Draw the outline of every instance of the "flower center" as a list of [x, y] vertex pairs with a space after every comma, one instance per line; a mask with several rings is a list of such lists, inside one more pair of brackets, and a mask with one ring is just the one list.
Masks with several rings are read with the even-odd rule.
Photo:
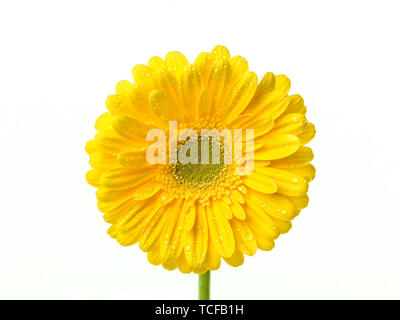
[[[186, 159], [192, 159], [187, 164], [187, 160], [181, 163], [181, 157], [178, 155], [177, 163], [169, 167], [173, 175], [180, 184], [185, 184], [195, 186], [206, 186], [214, 183], [221, 176], [225, 169], [223, 143], [216, 143], [212, 138], [201, 136], [186, 141], [185, 143], [178, 146], [178, 154], [181, 152]], [[192, 163], [196, 161], [192, 161], [197, 159], [197, 163]]]

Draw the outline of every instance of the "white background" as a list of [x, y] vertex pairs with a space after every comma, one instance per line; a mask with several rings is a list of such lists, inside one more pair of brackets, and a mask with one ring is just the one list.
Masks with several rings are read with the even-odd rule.
[[400, 298], [399, 124], [400, 30], [398, 1], [132, 1], [36, 1], [2, 1], [0, 7], [0, 136], [1, 146], [0, 169], [0, 298], [103, 299], [196, 299], [197, 277], [169, 271], [150, 265], [137, 246], [121, 247], [106, 234], [107, 226], [96, 206], [95, 190], [85, 182], [84, 176], [89, 167], [84, 145], [94, 134], [94, 121], [105, 109], [104, 100], [120, 79], [131, 80], [130, 68], [155, 55], [163, 56], [169, 51], [180, 50], [192, 61], [200, 51], [210, 51], [215, 44], [227, 45], [233, 55], [242, 55], [248, 59], [251, 69], [261, 77], [267, 71], [286, 74], [292, 81], [292, 93], [301, 93], [308, 107], [308, 119], [317, 126], [317, 135], [311, 145], [314, 150], [317, 177], [310, 187], [310, 204], [294, 222], [293, 230], [279, 239], [273, 252], [259, 252], [238, 269], [224, 266], [212, 275], [212, 299], [307, 299]]

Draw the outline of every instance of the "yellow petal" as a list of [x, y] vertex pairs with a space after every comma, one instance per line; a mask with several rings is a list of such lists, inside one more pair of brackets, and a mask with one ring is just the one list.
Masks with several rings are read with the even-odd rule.
[[[103, 217], [105, 222], [111, 223], [115, 223], [124, 215], [131, 210], [134, 210], [134, 207], [138, 208], [139, 205], [141, 205], [137, 200], [131, 199], [125, 192], [122, 197], [120, 191], [120, 198], [112, 200], [99, 200], [97, 204], [98, 204], [99, 210], [104, 213]], [[98, 193], [95, 194], [98, 195]]]
[[204, 264], [208, 270], [212, 270], [210, 271], [216, 270], [220, 267], [221, 261], [221, 255], [217, 252], [217, 247], [210, 237], [208, 242], [208, 246], [207, 253], [206, 257], [204, 261]]
[[277, 168], [288, 168], [303, 167], [307, 165], [313, 160], [314, 156], [314, 155], [311, 148], [303, 146], [301, 146], [296, 152], [289, 156], [285, 158], [271, 161], [271, 166]]
[[180, 92], [179, 83], [173, 73], [165, 69], [161, 69], [153, 73], [153, 80], [154, 88], [158, 90], [162, 91], [172, 99], [175, 103], [178, 108], [177, 112], [184, 113]]
[[152, 250], [155, 246], [160, 244], [161, 233], [170, 214], [166, 210], [167, 207], [160, 207], [157, 211], [151, 218], [146, 226], [143, 231], [139, 240], [139, 245], [140, 249], [146, 252]]
[[162, 265], [166, 270], [171, 271], [175, 270], [177, 267], [177, 261], [173, 260], [175, 261], [165, 262], [163, 262]]
[[152, 129], [153, 127], [137, 120], [128, 116], [116, 116], [112, 122], [112, 126], [118, 134], [119, 134], [123, 137], [136, 143], [138, 147], [143, 146], [149, 145], [150, 143], [146, 141], [146, 136], [148, 131]]
[[223, 257], [223, 258], [230, 266], [237, 267], [243, 264], [244, 262], [244, 257], [242, 253], [238, 250], [235, 250], [235, 251], [232, 256], [227, 258], [228, 257]]
[[208, 82], [209, 77], [212, 67], [213, 69], [214, 60], [213, 56], [209, 53], [204, 52], [199, 54], [195, 61], [195, 65], [200, 71], [202, 75], [203, 83], [204, 87], [206, 87]]
[[164, 240], [161, 241], [160, 254], [164, 262], [171, 262], [178, 258], [182, 252], [183, 248], [183, 229], [185, 214], [180, 208], [180, 204], [178, 201], [177, 204], [172, 206], [171, 210], [173, 214], [171, 214], [167, 222], [166, 228], [164, 234]]
[[231, 128], [239, 129], [243, 129], [249, 123], [253, 121], [256, 121], [256, 119], [254, 115], [250, 113], [243, 113], [237, 117], [230, 125]]
[[215, 57], [216, 61], [218, 59], [220, 59], [230, 60], [230, 55], [229, 50], [225, 47], [221, 45], [218, 45], [214, 47], [211, 52], [211, 55]]
[[208, 90], [204, 88], [202, 91], [198, 100], [197, 107], [198, 113], [200, 118], [209, 116], [211, 109], [211, 98], [210, 94]]
[[183, 273], [187, 274], [191, 272], [192, 272], [193, 268], [187, 261], [185, 257], [184, 253], [180, 253], [182, 254], [177, 259], [176, 261], [179, 271]]
[[312, 181], [315, 178], [316, 170], [314, 166], [310, 164], [307, 165], [303, 167], [298, 167], [294, 168], [286, 169], [287, 170], [302, 177], [308, 182]]
[[111, 225], [108, 229], [107, 232], [111, 237], [115, 239], [117, 234], [116, 231], [116, 230], [115, 226]]
[[146, 155], [146, 151], [144, 150], [134, 150], [136, 151], [125, 152], [118, 155], [117, 159], [120, 165], [121, 165], [128, 168], [144, 168], [149, 166], [150, 165], [147, 160]]
[[264, 94], [266, 95], [261, 95], [255, 99], [253, 99], [243, 113], [248, 113], [259, 116], [269, 118], [276, 119], [283, 114], [287, 107], [290, 101], [289, 97], [283, 92], [279, 91], [274, 91]]
[[284, 195], [293, 196], [301, 196], [307, 193], [308, 188], [308, 184], [306, 180], [302, 177], [298, 175], [285, 170], [278, 169], [267, 167], [263, 167], [261, 168], [255, 168], [255, 171], [261, 174], [269, 177], [273, 179], [276, 184], [278, 188], [278, 192]]
[[153, 124], [157, 123], [156, 118], [151, 109], [150, 106], [148, 97], [153, 87], [147, 87], [143, 85], [135, 83], [130, 95], [130, 100], [134, 109], [134, 113], [133, 117], [143, 122]]
[[221, 255], [225, 257], [229, 257], [233, 254], [235, 247], [235, 242], [232, 230], [228, 220], [226, 219], [216, 207], [213, 202], [212, 208], [207, 207], [207, 212], [208, 224], [210, 232], [210, 240], [214, 242], [217, 250]]
[[[129, 197], [130, 197], [133, 191], [129, 189], [130, 190], [118, 190], [103, 188], [99, 188], [96, 192], [96, 196], [98, 200], [99, 204], [104, 202], [106, 206], [116, 200], [121, 200], [117, 202], [119, 203], [119, 204], [124, 201]], [[100, 204], [99, 207], [100, 209]]]
[[275, 75], [271, 72], [267, 72], [263, 77], [259, 84], [258, 83], [257, 89], [252, 100], [252, 104], [257, 104], [261, 101], [263, 100], [266, 95], [274, 90], [275, 84]]
[[151, 86], [151, 82], [153, 70], [150, 68], [148, 66], [139, 64], [140, 65], [136, 65], [132, 70], [132, 74], [135, 81], [135, 82], [143, 84], [147, 86]]
[[208, 247], [208, 228], [206, 214], [203, 206], [198, 204], [197, 209], [197, 218], [194, 227], [190, 230], [185, 232], [184, 237], [184, 250], [186, 258], [189, 264], [193, 266], [197, 266], [203, 263], [204, 259], [205, 259]]
[[289, 98], [287, 95], [283, 95], [274, 91], [269, 95], [267, 95], [265, 99], [259, 107], [261, 107], [259, 115], [261, 117], [269, 117], [275, 120], [276, 119], [283, 114], [285, 110], [286, 110], [289, 103]]
[[231, 66], [229, 62], [225, 60], [218, 60], [215, 64], [210, 73], [208, 81], [208, 88], [212, 100], [211, 103], [211, 113], [214, 113], [220, 108], [231, 82]]
[[148, 62], [148, 66], [152, 69], [154, 70], [152, 71], [164, 70], [166, 67], [165, 61], [161, 58], [157, 56], [153, 56], [155, 57], [150, 58]]
[[255, 160], [254, 162], [254, 166], [257, 167], [265, 167], [270, 165], [270, 161], [259, 160]]
[[130, 196], [133, 190], [122, 190], [124, 191], [116, 190], [112, 190], [100, 187], [96, 192], [96, 196], [98, 200], [98, 207], [101, 212], [106, 213], [122, 205], [123, 204], [132, 200]]
[[236, 218], [240, 220], [244, 220], [246, 216], [245, 212], [242, 206], [238, 201], [234, 200], [232, 200], [231, 205], [231, 209], [233, 213], [233, 214]]
[[108, 113], [104, 113], [98, 117], [95, 123], [95, 129], [98, 130], [98, 131], [107, 129], [111, 127], [111, 121], [113, 120], [114, 116], [110, 113], [106, 112]]
[[309, 198], [307, 195], [303, 195], [303, 196], [296, 197], [292, 197], [288, 196], [287, 197], [296, 207], [298, 210], [307, 207], [307, 206], [309, 202]]
[[250, 228], [245, 221], [240, 221], [234, 218], [231, 223], [233, 232], [234, 232], [235, 238], [237, 242], [237, 247], [239, 251], [250, 256], [255, 255], [257, 248], [257, 243], [254, 234]]
[[314, 137], [316, 133], [315, 126], [311, 123], [307, 123], [302, 129], [300, 133], [297, 135], [300, 140], [302, 145], [304, 145], [311, 141]]
[[184, 229], [188, 231], [191, 230], [195, 222], [196, 216], [196, 207], [194, 203], [192, 203], [188, 206], [190, 207], [186, 210], [184, 211], [186, 212], [185, 214]]
[[95, 142], [94, 140], [90, 140], [86, 143], [85, 148], [86, 153], [90, 155], [91, 154], [97, 151], [97, 147]]
[[265, 134], [269, 132], [274, 126], [274, 120], [271, 118], [259, 118], [247, 124], [246, 125], [246, 129], [253, 129], [254, 131], [254, 138], [256, 138]]
[[262, 208], [255, 203], [251, 201], [246, 201], [246, 222], [252, 230], [256, 233], [261, 234], [268, 238], [272, 240], [276, 239], [280, 235], [271, 217], [266, 214], [262, 209]]
[[209, 270], [212, 270], [208, 268], [207, 268], [204, 263], [199, 265], [198, 265], [194, 267], [193, 268], [193, 272], [200, 275], [203, 274]]
[[200, 70], [194, 65], [188, 65], [183, 69], [181, 84], [182, 96], [185, 107], [186, 112], [192, 119], [198, 115], [197, 104], [203, 86], [203, 82]]
[[226, 218], [227, 219], [232, 219], [232, 212], [231, 208], [225, 201], [221, 200], [214, 200], [213, 203], [214, 204], [213, 209], [218, 211], [219, 216], [222, 216]]
[[159, 247], [155, 247], [155, 248], [147, 253], [147, 258], [150, 263], [154, 265], [159, 265], [161, 264], [161, 260]]
[[272, 131], [273, 133], [278, 134], [287, 133], [296, 135], [297, 133], [301, 132], [301, 128], [303, 128], [307, 123], [306, 117], [302, 114], [298, 113], [289, 113], [291, 114], [286, 114], [282, 116], [278, 119], [276, 121], [274, 127]]
[[292, 225], [291, 221], [286, 220], [282, 220], [274, 218], [272, 218], [274, 222], [274, 223], [281, 234], [285, 234], [286, 233], [291, 229]]
[[181, 79], [181, 77], [184, 67], [189, 64], [185, 56], [181, 53], [177, 51], [175, 51], [167, 54], [165, 58], [165, 61], [167, 69], [174, 74], [177, 79]]
[[269, 251], [273, 249], [275, 245], [274, 241], [263, 235], [258, 234], [256, 233], [255, 235], [257, 243], [258, 248], [264, 251]]
[[117, 162], [116, 157], [106, 153], [100, 152], [95, 152], [90, 154], [90, 158], [89, 163], [90, 165], [93, 169], [106, 170], [114, 167], [117, 166]]
[[249, 175], [245, 176], [243, 180], [245, 185], [254, 190], [257, 191], [264, 193], [269, 194], [275, 193], [278, 189], [276, 184], [273, 179], [259, 173], [254, 172]]
[[296, 94], [295, 95], [291, 95], [289, 98], [290, 100], [287, 109], [286, 108], [285, 114], [294, 113], [298, 113], [305, 114], [306, 112], [306, 108], [304, 105], [304, 101], [302, 97], [300, 95]]
[[100, 181], [101, 186], [106, 188], [113, 189], [126, 189], [131, 188], [138, 185], [143, 182], [149, 179], [154, 175], [152, 170], [135, 169], [123, 168], [115, 168], [117, 169], [112, 169], [105, 172], [103, 174]]
[[120, 136], [113, 128], [105, 130], [96, 133], [95, 137], [95, 141], [98, 152], [99, 151], [115, 155], [125, 151], [130, 150], [135, 147], [134, 143]]
[[225, 121], [229, 124], [246, 108], [248, 104], [251, 100], [254, 94], [257, 87], [257, 75], [252, 72], [246, 72], [241, 76], [233, 86], [227, 96], [222, 112], [226, 116]]
[[[130, 207], [133, 205], [136, 207], [142, 205], [146, 203], [146, 201], [136, 201], [132, 196], [136, 189], [119, 190], [113, 189], [109, 189], [101, 187], [96, 192], [96, 196], [98, 200], [98, 207], [101, 212], [105, 213], [104, 217], [105, 221], [110, 222], [106, 219], [106, 215], [111, 219], [115, 218], [115, 214], [118, 212], [124, 212], [125, 209], [134, 210]], [[140, 206], [138, 210], [142, 210]]]
[[157, 181], [153, 180], [148, 180], [136, 188], [134, 193], [132, 195], [133, 198], [137, 200], [142, 200], [147, 199], [151, 197], [157, 193], [161, 188], [161, 184]]
[[248, 71], [248, 61], [244, 58], [240, 56], [236, 56], [231, 59], [232, 72], [232, 81], [234, 81], [243, 74]]
[[134, 244], [138, 242], [141, 234], [141, 229], [137, 228], [138, 229], [133, 229], [130, 233], [124, 234], [117, 234], [116, 238], [119, 244], [123, 246], [129, 246]]
[[[116, 223], [120, 217], [130, 210], [135, 206], [135, 204], [136, 200], [128, 198], [124, 198], [126, 199], [119, 199], [115, 201], [112, 201], [108, 202], [108, 206], [107, 209], [102, 208], [104, 213], [103, 218], [107, 223]], [[99, 206], [104, 206], [105, 202], [99, 202]]]
[[262, 210], [272, 217], [277, 218], [283, 220], [289, 220], [293, 219], [296, 215], [296, 207], [284, 196], [277, 194], [269, 195], [260, 193], [250, 192], [249, 191], [248, 198], [262, 208]]
[[141, 232], [141, 234], [148, 223], [154, 216], [162, 206], [157, 202], [153, 200], [158, 200], [154, 198], [152, 201], [150, 199], [145, 201], [136, 201], [132, 207], [119, 218], [115, 225], [119, 234], [124, 235], [122, 234], [128, 235], [138, 228]]
[[288, 92], [290, 89], [291, 82], [290, 81], [285, 75], [277, 75], [276, 78], [275, 86], [275, 90], [284, 91], [282, 92], [288, 93]]
[[244, 204], [245, 202], [245, 200], [242, 194], [243, 193], [241, 193], [236, 189], [234, 189], [231, 194], [231, 198], [236, 201], [240, 204]]
[[174, 101], [167, 95], [163, 92], [159, 90], [153, 90], [150, 94], [149, 98], [151, 107], [155, 115], [166, 125], [168, 125], [168, 121], [172, 120], [181, 121], [183, 120], [183, 115], [179, 112], [177, 112], [178, 108]]
[[296, 136], [287, 134], [268, 134], [263, 141], [263, 146], [259, 149], [254, 152], [254, 160], [272, 160], [284, 158], [292, 154], [298, 150], [300, 146], [300, 141]]
[[90, 170], [86, 173], [86, 181], [91, 185], [94, 187], [100, 187], [100, 181], [101, 175], [103, 171], [94, 169]]
[[130, 82], [126, 80], [122, 80], [117, 83], [115, 88], [116, 94], [121, 96], [128, 97], [130, 96], [130, 93], [134, 87], [134, 85]]

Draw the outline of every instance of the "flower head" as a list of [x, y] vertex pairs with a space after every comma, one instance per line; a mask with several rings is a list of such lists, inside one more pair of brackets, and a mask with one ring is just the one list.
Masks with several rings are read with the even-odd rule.
[[[95, 125], [97, 132], [94, 139], [89, 141], [86, 147], [92, 169], [86, 175], [88, 183], [97, 188], [98, 207], [104, 214], [104, 220], [111, 224], [108, 233], [122, 245], [126, 246], [138, 243], [152, 264], [162, 265], [169, 270], [178, 269], [183, 272], [201, 273], [219, 268], [222, 257], [229, 265], [238, 266], [244, 262], [244, 255], [254, 255], [257, 249], [271, 250], [278, 236], [289, 231], [291, 222], [308, 203], [307, 191], [309, 182], [315, 177], [315, 169], [310, 163], [313, 158], [312, 150], [305, 146], [315, 135], [315, 127], [305, 118], [306, 108], [300, 95], [289, 95], [290, 81], [286, 76], [267, 72], [259, 83], [255, 73], [249, 71], [247, 60], [239, 56], [232, 57], [224, 46], [217, 46], [209, 53], [201, 53], [192, 65], [180, 52], [169, 52], [164, 60], [159, 57], [150, 58], [148, 65], [136, 65], [132, 71], [134, 83], [123, 80], [116, 85], [116, 94], [108, 96], [106, 103], [108, 111], [98, 118]], [[227, 149], [232, 150], [239, 150], [233, 157], [235, 161], [222, 157], [214, 161], [214, 152], [225, 155]], [[203, 133], [203, 129], [229, 133], [217, 139]], [[250, 159], [250, 170], [240, 172]], [[236, 149], [237, 140], [244, 145]], [[166, 135], [153, 135], [160, 130]], [[149, 154], [158, 161], [149, 161]]]

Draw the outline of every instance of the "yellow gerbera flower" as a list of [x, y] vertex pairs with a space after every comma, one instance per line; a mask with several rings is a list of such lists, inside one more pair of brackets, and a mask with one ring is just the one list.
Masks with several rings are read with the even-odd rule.
[[[307, 191], [309, 182], [315, 177], [315, 169], [310, 163], [313, 158], [312, 150], [305, 146], [315, 135], [315, 127], [305, 118], [306, 108], [300, 95], [289, 95], [290, 81], [286, 76], [267, 72], [259, 83], [256, 74], [248, 70], [248, 62], [241, 56], [232, 57], [224, 46], [217, 46], [209, 53], [201, 53], [192, 65], [180, 52], [169, 52], [164, 60], [159, 57], [150, 58], [148, 65], [136, 65], [132, 71], [134, 83], [123, 80], [116, 85], [116, 93], [105, 100], [108, 111], [97, 119], [95, 127], [98, 132], [86, 147], [92, 169], [86, 175], [88, 183], [97, 188], [98, 207], [104, 214], [104, 220], [111, 224], [108, 233], [122, 245], [127, 246], [138, 242], [140, 249], [146, 252], [149, 261], [155, 265], [162, 265], [169, 270], [178, 269], [185, 273], [194, 272], [199, 274], [220, 268], [221, 257], [230, 265], [237, 267], [243, 263], [245, 254], [251, 256], [259, 249], [271, 251], [278, 236], [289, 231], [291, 222], [308, 203]], [[238, 175], [236, 170], [241, 164], [224, 162], [205, 164], [174, 162], [150, 164], [146, 156], [153, 141], [148, 141], [148, 132], [158, 127], [171, 136], [169, 121], [177, 121], [176, 135], [186, 128], [201, 129], [254, 129], [254, 169], [249, 175]], [[250, 150], [243, 150], [244, 158]], [[220, 141], [220, 152], [225, 149]], [[169, 155], [158, 154], [171, 160]], [[183, 148], [178, 142], [177, 149]], [[196, 145], [202, 141], [194, 140]]]

